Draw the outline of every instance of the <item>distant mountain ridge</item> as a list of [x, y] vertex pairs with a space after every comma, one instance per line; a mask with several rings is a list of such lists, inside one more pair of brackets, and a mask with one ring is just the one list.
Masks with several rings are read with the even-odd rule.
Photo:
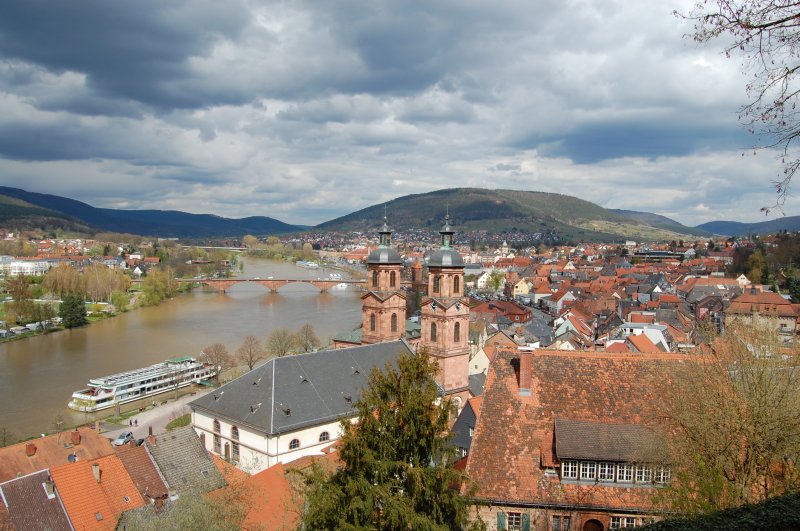
[[712, 233], [697, 227], [687, 227], [668, 217], [652, 213], [619, 209], [610, 209], [611, 211], [632, 219], [657, 228], [661, 228], [665, 230], [702, 237], [710, 237]]
[[539, 233], [544, 241], [555, 236], [561, 241], [611, 241], [626, 238], [645, 240], [673, 239], [692, 236], [693, 230], [669, 219], [671, 229], [655, 227], [587, 201], [561, 194], [513, 190], [493, 190], [473, 188], [455, 188], [399, 197], [384, 204], [374, 205], [316, 226], [316, 230], [339, 230], [374, 231], [387, 209], [390, 224], [394, 230], [415, 229], [439, 229], [448, 211], [456, 230], [463, 233], [474, 231]]
[[792, 232], [796, 231], [800, 231], [800, 216], [786, 216], [779, 218], [753, 223], [746, 223], [731, 221], [715, 221], [704, 223], [696, 227], [718, 235], [742, 237], [751, 234], [756, 235], [773, 234], [784, 230]]
[[[29, 192], [21, 189], [0, 186], [0, 197], [12, 198], [27, 206], [22, 210], [17, 209], [16, 216], [27, 216], [36, 215], [32, 209], [39, 208], [39, 215], [67, 219], [102, 231], [130, 233], [146, 236], [189, 238], [214, 237], [240, 237], [246, 234], [267, 235], [295, 232], [305, 230], [305, 226], [291, 225], [269, 217], [257, 216], [238, 219], [232, 219], [206, 214], [192, 214], [179, 211], [147, 210], [129, 210], [97, 208], [76, 200], [54, 195]], [[0, 204], [5, 214], [7, 204], [14, 204], [12, 199], [7, 199]], [[12, 218], [0, 216], [5, 221]]]

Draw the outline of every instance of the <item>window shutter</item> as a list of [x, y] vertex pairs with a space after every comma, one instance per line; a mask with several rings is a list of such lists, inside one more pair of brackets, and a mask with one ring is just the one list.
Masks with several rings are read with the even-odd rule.
[[506, 524], [506, 513], [501, 511], [500, 510], [497, 514], [497, 529], [499, 530], [503, 530], [507, 529]]
[[530, 531], [530, 513], [525, 512], [527, 513], [523, 513], [522, 518], [522, 531]]

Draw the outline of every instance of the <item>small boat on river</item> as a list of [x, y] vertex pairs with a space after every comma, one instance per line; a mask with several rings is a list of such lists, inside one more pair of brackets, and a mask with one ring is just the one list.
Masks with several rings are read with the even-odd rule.
[[189, 356], [170, 359], [154, 365], [104, 377], [90, 379], [87, 388], [74, 392], [68, 406], [76, 411], [93, 412], [174, 390], [214, 377], [217, 373], [217, 368], [211, 364], [200, 362]]

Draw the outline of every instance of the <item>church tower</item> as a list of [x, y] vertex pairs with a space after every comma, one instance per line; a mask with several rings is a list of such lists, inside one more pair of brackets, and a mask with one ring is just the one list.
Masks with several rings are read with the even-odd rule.
[[398, 252], [390, 247], [392, 232], [384, 215], [383, 227], [379, 230], [380, 244], [367, 258], [368, 272], [367, 286], [368, 290], [362, 297], [362, 343], [369, 344], [395, 340], [405, 337], [406, 309], [406, 297], [401, 290], [401, 272], [403, 261]]
[[422, 304], [420, 321], [421, 325], [421, 341], [420, 346], [436, 359], [439, 365], [439, 372], [436, 379], [447, 395], [466, 395], [468, 388], [469, 356], [468, 336], [469, 332], [469, 309], [468, 300], [464, 295], [464, 262], [460, 255], [452, 246], [454, 232], [449, 225], [449, 214], [445, 219], [445, 224], [441, 231], [441, 248], [431, 255], [428, 262], [428, 296]]

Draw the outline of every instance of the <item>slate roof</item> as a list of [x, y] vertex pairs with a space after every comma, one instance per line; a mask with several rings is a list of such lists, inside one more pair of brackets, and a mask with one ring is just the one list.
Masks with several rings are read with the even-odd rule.
[[654, 461], [657, 442], [652, 431], [643, 425], [587, 421], [562, 418], [555, 418], [555, 453], [559, 460], [569, 459], [623, 462], [633, 463]]
[[545, 467], [552, 455], [556, 419], [569, 419], [609, 424], [647, 425], [652, 421], [659, 398], [671, 384], [672, 373], [690, 357], [681, 354], [663, 353], [644, 356], [591, 351], [577, 352], [538, 349], [531, 356], [531, 396], [520, 396], [517, 376], [519, 353], [513, 348], [503, 348], [490, 365], [466, 472], [479, 486], [474, 498], [494, 503], [521, 504], [549, 507], [581, 506], [587, 508], [626, 510], [647, 510], [652, 508], [653, 489], [563, 482], [558, 475], [546, 474]]
[[[54, 490], [53, 498], [49, 497], [43, 485], [51, 478], [48, 470], [44, 470], [11, 480], [0, 485], [0, 491], [2, 491], [2, 498], [8, 506], [9, 518], [14, 527], [21, 530], [44, 530], [59, 531], [64, 530], [73, 531], [60, 498]], [[0, 529], [4, 529], [1, 524]]]
[[393, 363], [401, 353], [413, 353], [406, 342], [400, 340], [388, 342], [288, 356], [273, 359], [213, 392], [199, 398], [189, 404], [193, 410], [220, 417], [269, 435], [274, 435], [335, 420], [353, 414], [353, 405], [373, 368], [381, 369], [388, 363]]
[[145, 446], [161, 472], [171, 492], [207, 492], [224, 486], [224, 480], [206, 451], [203, 447], [197, 434], [191, 426], [186, 426], [166, 433], [148, 438], [145, 442]]
[[484, 389], [486, 377], [486, 373], [479, 373], [475, 374], [469, 375], [468, 379], [468, 383], [470, 394], [475, 397], [482, 395]]

